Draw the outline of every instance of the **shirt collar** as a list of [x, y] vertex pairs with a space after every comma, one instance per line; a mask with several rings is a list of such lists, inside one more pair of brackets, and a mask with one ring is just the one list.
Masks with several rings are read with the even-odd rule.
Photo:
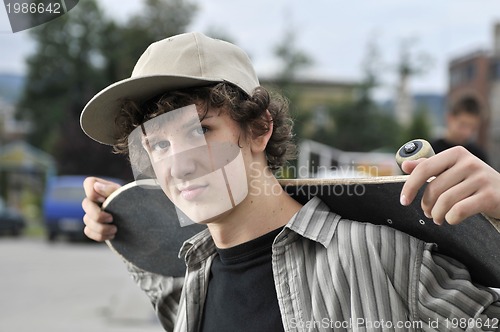
[[[285, 227], [300, 235], [313, 241], [321, 243], [324, 247], [328, 246], [334, 236], [337, 225], [341, 217], [330, 211], [329, 207], [319, 198], [314, 197], [304, 205], [290, 220]], [[208, 230], [207, 229], [186, 240], [183, 244], [179, 253], [179, 258], [185, 259], [188, 265], [200, 262], [216, 252], [216, 247]], [[284, 232], [280, 232], [275, 242], [279, 241]]]
[[329, 207], [320, 199], [316, 197], [314, 197], [304, 205], [291, 219], [286, 226], [286, 227], [298, 234], [313, 241], [321, 243], [324, 247], [328, 247], [335, 233], [336, 228], [341, 217], [338, 215], [330, 211]]
[[204, 260], [211, 255], [216, 252], [216, 247], [210, 234], [208, 228], [195, 235], [184, 242], [180, 250], [179, 254], [179, 258], [185, 260], [187, 265], [194, 264]]

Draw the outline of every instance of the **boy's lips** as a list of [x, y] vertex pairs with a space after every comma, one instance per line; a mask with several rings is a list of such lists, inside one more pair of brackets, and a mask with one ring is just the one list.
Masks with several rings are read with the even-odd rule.
[[196, 199], [208, 186], [209, 185], [190, 185], [190, 186], [179, 188], [178, 189], [182, 198], [189, 201]]

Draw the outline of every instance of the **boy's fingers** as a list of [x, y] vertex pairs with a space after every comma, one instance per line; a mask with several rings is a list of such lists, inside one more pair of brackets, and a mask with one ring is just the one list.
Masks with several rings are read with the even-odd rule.
[[97, 232], [96, 232], [89, 227], [87, 225], [84, 229], [84, 234], [91, 239], [98, 242], [102, 242], [107, 240], [111, 240], [116, 236], [113, 234], [105, 234]]
[[95, 202], [102, 203], [109, 195], [120, 187], [120, 185], [116, 183], [110, 181], [95, 177], [87, 177], [84, 181], [83, 185], [85, 191], [86, 197]]
[[116, 225], [100, 222], [95, 220], [91, 218], [87, 215], [86, 214], [83, 218], [84, 222], [85, 225], [94, 232], [106, 235], [112, 235], [116, 233], [117, 229]]
[[[401, 194], [400, 200], [401, 204], [405, 206], [410, 204], [415, 198], [417, 194], [419, 189], [423, 186], [432, 175], [428, 175], [430, 170], [426, 169], [424, 171], [423, 167], [426, 163], [420, 163], [414, 167], [411, 171], [410, 175], [404, 184], [402, 189]], [[422, 166], [418, 169], [417, 166]]]
[[113, 222], [112, 215], [106, 212], [102, 211], [99, 205], [92, 201], [88, 198], [85, 198], [82, 202], [82, 207], [85, 212], [85, 214], [89, 219], [98, 223], [109, 223]]
[[102, 210], [99, 203], [103, 203], [108, 196], [120, 187], [119, 184], [106, 180], [94, 177], [89, 177], [85, 179], [83, 184], [86, 196], [82, 202], [82, 207], [85, 212], [83, 219], [85, 225], [84, 232], [87, 237], [99, 242], [114, 238], [117, 231], [116, 226], [112, 224], [113, 219], [111, 214], [103, 211]]
[[417, 160], [408, 160], [403, 162], [401, 166], [402, 169], [405, 174], [411, 174], [418, 164], [419, 164], [427, 159], [425, 158], [421, 158]]
[[[442, 224], [446, 219], [446, 215], [456, 206], [461, 204], [461, 202], [471, 197], [475, 193], [476, 189], [472, 180], [466, 180], [446, 189], [443, 193], [430, 199], [430, 202], [424, 202], [424, 198], [422, 201], [422, 209], [433, 219], [436, 224]], [[436, 180], [431, 182], [427, 188], [424, 197], [428, 194], [427, 189], [440, 179], [438, 177]], [[450, 223], [452, 222], [446, 220]]]
[[455, 164], [460, 155], [459, 153], [452, 148], [427, 159], [421, 160], [417, 160], [418, 164], [414, 165], [410, 164], [408, 168], [414, 167], [411, 172], [401, 191], [401, 205], [408, 205], [413, 201], [417, 194], [419, 189], [431, 178], [440, 174]]
[[104, 197], [108, 197], [110, 195], [120, 187], [121, 186], [117, 184], [112, 182], [100, 180], [94, 182], [94, 189], [100, 194]]

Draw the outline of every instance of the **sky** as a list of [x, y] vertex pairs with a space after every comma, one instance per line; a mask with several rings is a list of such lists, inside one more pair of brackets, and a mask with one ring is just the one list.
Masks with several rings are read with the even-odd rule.
[[[375, 1], [363, 0], [340, 1], [336, 0], [259, 0], [245, 1], [223, 0], [197, 0], [199, 10], [188, 30], [205, 32], [211, 29], [222, 31], [250, 55], [260, 77], [271, 77], [277, 70], [279, 63], [273, 53], [273, 47], [282, 41], [286, 30], [291, 29], [296, 33], [297, 47], [311, 57], [314, 63], [301, 73], [302, 77], [352, 82], [360, 81], [363, 77], [362, 63], [366, 57], [368, 44], [373, 43], [379, 48], [382, 88], [388, 96], [394, 91], [397, 79], [395, 69], [403, 40], [414, 40], [413, 45], [410, 49], [414, 55], [425, 54], [430, 58], [425, 71], [411, 79], [410, 86], [411, 92], [428, 93], [446, 93], [448, 81], [448, 62], [452, 59], [476, 50], [491, 50], [493, 46], [493, 25], [500, 20], [500, 0], [379, 0]], [[5, 7], [0, 7], [0, 73], [23, 73], [25, 69], [24, 58], [34, 50], [27, 31], [11, 33]], [[123, 21], [131, 14], [141, 9], [141, 0], [98, 0], [109, 16]]]

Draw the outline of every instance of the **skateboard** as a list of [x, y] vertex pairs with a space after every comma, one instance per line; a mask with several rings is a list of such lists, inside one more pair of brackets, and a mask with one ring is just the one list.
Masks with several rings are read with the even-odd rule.
[[206, 228], [207, 227], [200, 224], [194, 224], [181, 228], [175, 206], [164, 193], [159, 185], [153, 179], [143, 179], [126, 184], [109, 196], [103, 204], [102, 208], [113, 215], [113, 222], [118, 228], [115, 238], [106, 242], [111, 249], [128, 261], [144, 270], [162, 275], [179, 277], [184, 275], [186, 269], [184, 261], [177, 257], [183, 242]]
[[[439, 252], [458, 260], [467, 266], [474, 281], [486, 286], [500, 288], [500, 224], [480, 214], [471, 217], [457, 225], [444, 224], [440, 226], [436, 225], [422, 213], [420, 202], [423, 192], [422, 188], [412, 204], [406, 207], [399, 204], [399, 196], [403, 185], [407, 176], [380, 177], [347, 179], [307, 179], [281, 180], [280, 184], [294, 199], [303, 204], [315, 196], [323, 200], [334, 212], [347, 219], [392, 227], [427, 242], [437, 243]], [[113, 214], [115, 223], [119, 230], [115, 238], [107, 243], [117, 253], [144, 270], [168, 276], [183, 276], [185, 271], [184, 262], [178, 258], [179, 249], [185, 240], [206, 228], [206, 226], [198, 224], [180, 227], [175, 207], [156, 184], [151, 180], [140, 180], [125, 185], [108, 198], [103, 206], [105, 210]]]
[[[400, 205], [399, 200], [400, 193], [407, 176], [387, 176], [346, 179], [300, 179], [280, 180], [280, 184], [288, 194], [302, 204], [316, 196], [325, 202], [332, 211], [347, 219], [387, 226], [391, 227], [427, 242], [436, 243], [439, 252], [456, 259], [466, 265], [474, 282], [491, 287], [500, 288], [500, 223], [481, 214], [474, 215], [458, 225], [436, 225], [423, 214], [420, 203], [425, 187], [421, 188], [416, 198], [409, 207]], [[135, 265], [147, 271], [167, 276], [183, 276], [185, 272], [185, 263], [177, 256], [184, 240], [207, 228], [199, 223], [181, 228], [177, 215], [176, 209], [154, 180], [147, 179], [133, 182], [122, 187], [110, 196], [103, 205], [104, 210], [113, 214], [115, 223], [119, 230], [113, 240], [106, 242], [111, 249]]]

